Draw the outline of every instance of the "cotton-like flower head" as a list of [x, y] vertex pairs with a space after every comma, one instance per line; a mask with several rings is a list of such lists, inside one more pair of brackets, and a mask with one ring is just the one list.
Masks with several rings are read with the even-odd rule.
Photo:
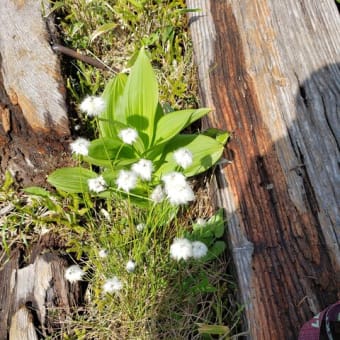
[[192, 163], [193, 161], [193, 156], [190, 150], [186, 148], [178, 148], [174, 153], [174, 159], [176, 163], [184, 169], [188, 168]]
[[82, 280], [82, 278], [85, 274], [85, 272], [81, 269], [79, 265], [72, 265], [66, 269], [64, 277], [65, 277], [65, 279], [72, 283]]
[[144, 159], [140, 159], [138, 162], [132, 165], [132, 171], [134, 171], [140, 178], [144, 180], [149, 181], [151, 180], [151, 176], [153, 171], [153, 166], [152, 161]]
[[195, 195], [190, 186], [186, 181], [186, 179], [184, 175], [178, 172], [171, 172], [171, 173], [164, 175], [162, 179], [165, 184], [165, 191], [169, 200], [171, 204], [177, 205], [181, 204], [185, 204], [195, 199]]
[[176, 188], [168, 188], [166, 192], [170, 203], [174, 205], [186, 204], [190, 202], [195, 200], [195, 196], [193, 191], [188, 183], [185, 184], [187, 185], [183, 185]]
[[101, 192], [105, 190], [106, 190], [107, 184], [104, 179], [103, 176], [99, 176], [96, 178], [90, 179], [88, 180], [88, 184], [89, 190], [97, 193]]
[[122, 289], [123, 285], [123, 284], [119, 279], [119, 278], [115, 276], [111, 278], [106, 280], [104, 283], [102, 288], [104, 293], [113, 293], [118, 292]]
[[121, 130], [118, 135], [121, 140], [125, 143], [130, 145], [134, 143], [137, 140], [138, 136], [138, 131], [132, 128], [127, 128]]
[[118, 177], [116, 181], [116, 182], [118, 189], [121, 189], [125, 191], [125, 192], [129, 192], [130, 190], [135, 188], [137, 181], [137, 176], [135, 172], [126, 170], [120, 170]]
[[134, 261], [130, 260], [129, 260], [126, 265], [126, 267], [125, 267], [128, 272], [130, 273], [134, 272], [136, 265], [136, 263]]
[[80, 155], [87, 156], [88, 154], [88, 150], [90, 143], [90, 141], [84, 138], [80, 137], [71, 143], [70, 144], [71, 152]]
[[188, 260], [193, 254], [192, 244], [189, 239], [183, 238], [175, 238], [171, 246], [170, 247], [170, 255], [173, 259], [178, 261], [182, 259], [184, 260]]
[[102, 249], [98, 252], [98, 256], [101, 258], [106, 258], [108, 255], [108, 250], [104, 249]]
[[139, 223], [136, 227], [137, 231], [141, 232], [142, 231], [145, 229], [146, 225], [143, 223]]
[[200, 241], [196, 241], [192, 242], [192, 254], [193, 258], [198, 259], [202, 258], [203, 257], [207, 254], [208, 250], [207, 246], [202, 242]]
[[151, 194], [151, 198], [155, 203], [159, 203], [163, 201], [165, 197], [165, 193], [161, 185], [157, 185], [154, 189]]
[[165, 185], [165, 188], [170, 187], [168, 188], [181, 186], [185, 184], [186, 184], [186, 179], [184, 175], [182, 173], [173, 171], [175, 172], [171, 172], [163, 176], [162, 179]]
[[97, 116], [102, 113], [105, 109], [105, 103], [102, 97], [96, 96], [87, 96], [82, 102], [80, 105], [80, 110], [85, 113], [89, 116], [91, 117], [93, 116]]

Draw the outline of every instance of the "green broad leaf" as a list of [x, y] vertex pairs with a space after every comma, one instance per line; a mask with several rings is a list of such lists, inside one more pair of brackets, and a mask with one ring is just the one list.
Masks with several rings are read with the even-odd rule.
[[105, 33], [114, 29], [117, 25], [116, 23], [110, 22], [112, 23], [107, 23], [103, 25], [98, 28], [91, 34], [90, 40], [91, 44], [96, 38]]
[[203, 259], [207, 261], [214, 260], [218, 257], [224, 252], [226, 248], [226, 244], [224, 241], [218, 240], [213, 245], [209, 250], [207, 255]]
[[[99, 138], [101, 139], [92, 140], [88, 150], [89, 152], [89, 156], [95, 163], [97, 159], [98, 160], [97, 164], [103, 161], [102, 165], [109, 167], [113, 164], [122, 166], [131, 164], [138, 160], [139, 158], [134, 149], [131, 145], [127, 145], [123, 143], [120, 139], [116, 138]], [[108, 165], [106, 161], [109, 161]]]
[[126, 117], [126, 124], [135, 128], [138, 132], [143, 141], [146, 148], [148, 147], [153, 139], [155, 124], [155, 118], [157, 113], [158, 101], [158, 86], [155, 74], [153, 70], [150, 62], [143, 48], [140, 51], [135, 63], [132, 68], [125, 87], [122, 106], [119, 107], [119, 118], [123, 115]]
[[230, 330], [228, 326], [222, 325], [212, 325], [201, 323], [197, 323], [198, 327], [198, 331], [200, 334], [219, 335], [226, 335], [230, 333]]
[[63, 168], [55, 170], [53, 173], [49, 175], [47, 181], [52, 185], [58, 189], [70, 193], [78, 193], [89, 192], [87, 181], [92, 178], [96, 178], [98, 176], [95, 172], [79, 167], [75, 167], [73, 168]]
[[201, 240], [207, 241], [203, 243], [205, 243], [210, 244], [211, 242], [214, 238], [214, 234], [210, 228], [202, 227], [196, 228], [194, 225], [191, 234], [187, 237], [193, 240], [198, 240], [203, 241]]
[[33, 187], [28, 187], [23, 189], [25, 193], [27, 193], [33, 195], [44, 197], [50, 197], [50, 192], [40, 187], [32, 186]]
[[174, 151], [183, 147], [189, 149], [193, 156], [193, 162], [191, 166], [184, 170], [182, 172], [188, 177], [194, 176], [207, 170], [213, 166], [220, 158], [223, 152], [224, 146], [211, 137], [200, 135], [179, 135], [175, 137], [168, 142], [164, 151], [165, 157], [161, 166], [155, 171], [155, 175], [159, 177], [171, 171], [179, 170], [179, 166], [174, 162]]
[[116, 158], [117, 156], [118, 150], [123, 147], [123, 145], [122, 141], [117, 138], [100, 138], [92, 141], [88, 149], [88, 153], [91, 158], [102, 160], [112, 160]]
[[127, 78], [127, 77], [124, 73], [119, 74], [109, 81], [105, 88], [102, 96], [106, 102], [106, 110], [100, 115], [99, 120], [99, 128], [100, 136], [105, 137], [112, 137], [116, 136], [116, 126], [115, 122], [118, 121], [126, 124], [126, 120], [124, 116], [118, 115], [122, 111], [121, 107], [123, 106], [123, 94]]
[[107, 167], [108, 168], [112, 166], [112, 161], [110, 160], [106, 160], [98, 159], [91, 157], [87, 156], [83, 156], [83, 160], [88, 163], [94, 165], [103, 167]]
[[225, 227], [224, 222], [224, 216], [223, 209], [221, 208], [209, 219], [205, 227], [210, 229], [214, 234], [216, 238], [219, 238], [223, 236]]
[[210, 109], [206, 108], [198, 109], [185, 110], [177, 111], [166, 114], [162, 117], [161, 117], [157, 123], [156, 128], [155, 136], [153, 144], [163, 143], [174, 137], [180, 133], [184, 128], [188, 126], [195, 121], [199, 119], [211, 111]]
[[223, 130], [218, 129], [214, 128], [210, 128], [208, 129], [201, 134], [211, 137], [215, 139], [222, 144], [225, 145], [230, 137], [230, 133]]

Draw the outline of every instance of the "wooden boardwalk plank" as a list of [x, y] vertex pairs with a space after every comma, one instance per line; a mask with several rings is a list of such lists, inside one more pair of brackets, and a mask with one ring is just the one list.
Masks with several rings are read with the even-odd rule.
[[340, 277], [340, 224], [339, 207], [340, 197], [339, 154], [340, 58], [339, 54], [340, 38], [336, 33], [340, 28], [339, 16], [334, 1], [305, 0], [297, 2], [293, 0], [281, 1], [261, 0], [255, 1], [187, 0], [188, 8], [201, 8], [202, 12], [190, 13], [190, 25], [198, 67], [203, 104], [214, 108], [213, 112], [204, 123], [208, 126], [218, 127], [234, 133], [225, 155], [232, 163], [219, 169], [217, 176], [219, 205], [226, 209], [228, 221], [228, 235], [238, 276], [242, 298], [245, 305], [250, 339], [295, 339], [302, 324], [326, 306], [339, 299]]

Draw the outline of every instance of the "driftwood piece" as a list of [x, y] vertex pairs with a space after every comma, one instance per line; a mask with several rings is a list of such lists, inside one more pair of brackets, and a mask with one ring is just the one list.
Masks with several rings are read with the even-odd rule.
[[1, 173], [8, 170], [25, 184], [33, 182], [41, 185], [45, 179], [44, 175], [52, 170], [58, 163], [63, 164], [66, 159], [65, 141], [70, 134], [65, 100], [65, 90], [60, 70], [60, 64], [57, 56], [53, 51], [49, 44], [50, 39], [42, 13], [42, 2], [34, 0], [15, 1], [11, 0], [2, 0], [0, 8], [0, 164]]
[[233, 137], [224, 155], [231, 163], [220, 168], [217, 174], [217, 203], [226, 209], [228, 224], [228, 235], [239, 280], [240, 292], [245, 308], [249, 339], [295, 339], [302, 324], [325, 307], [339, 299], [340, 276], [340, 218], [339, 213], [340, 191], [339, 159], [340, 55], [339, 16], [334, 0], [277, 1], [269, 0], [248, 1], [202, 0], [187, 0], [188, 8], [201, 8], [202, 12], [190, 13], [190, 26], [198, 68], [203, 105], [212, 107], [213, 111], [206, 121], [206, 125], [232, 131]]

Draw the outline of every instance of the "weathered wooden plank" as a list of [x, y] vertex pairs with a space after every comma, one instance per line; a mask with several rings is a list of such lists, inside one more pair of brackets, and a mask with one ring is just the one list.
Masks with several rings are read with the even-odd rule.
[[58, 166], [62, 166], [70, 161], [67, 152], [67, 140], [70, 135], [65, 97], [65, 90], [60, 70], [60, 64], [57, 56], [53, 51], [49, 44], [50, 37], [42, 13], [42, 4], [48, 2], [32, 0], [17, 1], [11, 0], [1, 0], [0, 9], [0, 175], [8, 170], [22, 185], [29, 185], [33, 183], [37, 185], [44, 185], [46, 175]]
[[334, 1], [281, 1], [261, 0], [257, 1], [187, 0], [188, 8], [202, 8], [203, 12], [190, 14], [190, 25], [199, 73], [203, 102], [214, 109], [205, 124], [233, 131], [233, 137], [225, 156], [233, 162], [221, 169], [217, 176], [219, 186], [219, 202], [227, 211], [229, 238], [239, 279], [241, 293], [246, 309], [250, 339], [296, 339], [299, 328], [308, 319], [338, 298], [340, 282], [340, 227], [339, 204], [340, 200], [339, 149], [340, 60], [338, 50], [340, 21]]
[[62, 136], [69, 133], [64, 94], [63, 80], [60, 73], [59, 62], [57, 56], [51, 49], [45, 23], [42, 17], [41, 10], [42, 2], [34, 0], [17, 1], [11, 0], [2, 0], [0, 12], [0, 35], [1, 69], [3, 84], [12, 103], [20, 107], [23, 115], [33, 130], [37, 132], [48, 132], [53, 130]]

